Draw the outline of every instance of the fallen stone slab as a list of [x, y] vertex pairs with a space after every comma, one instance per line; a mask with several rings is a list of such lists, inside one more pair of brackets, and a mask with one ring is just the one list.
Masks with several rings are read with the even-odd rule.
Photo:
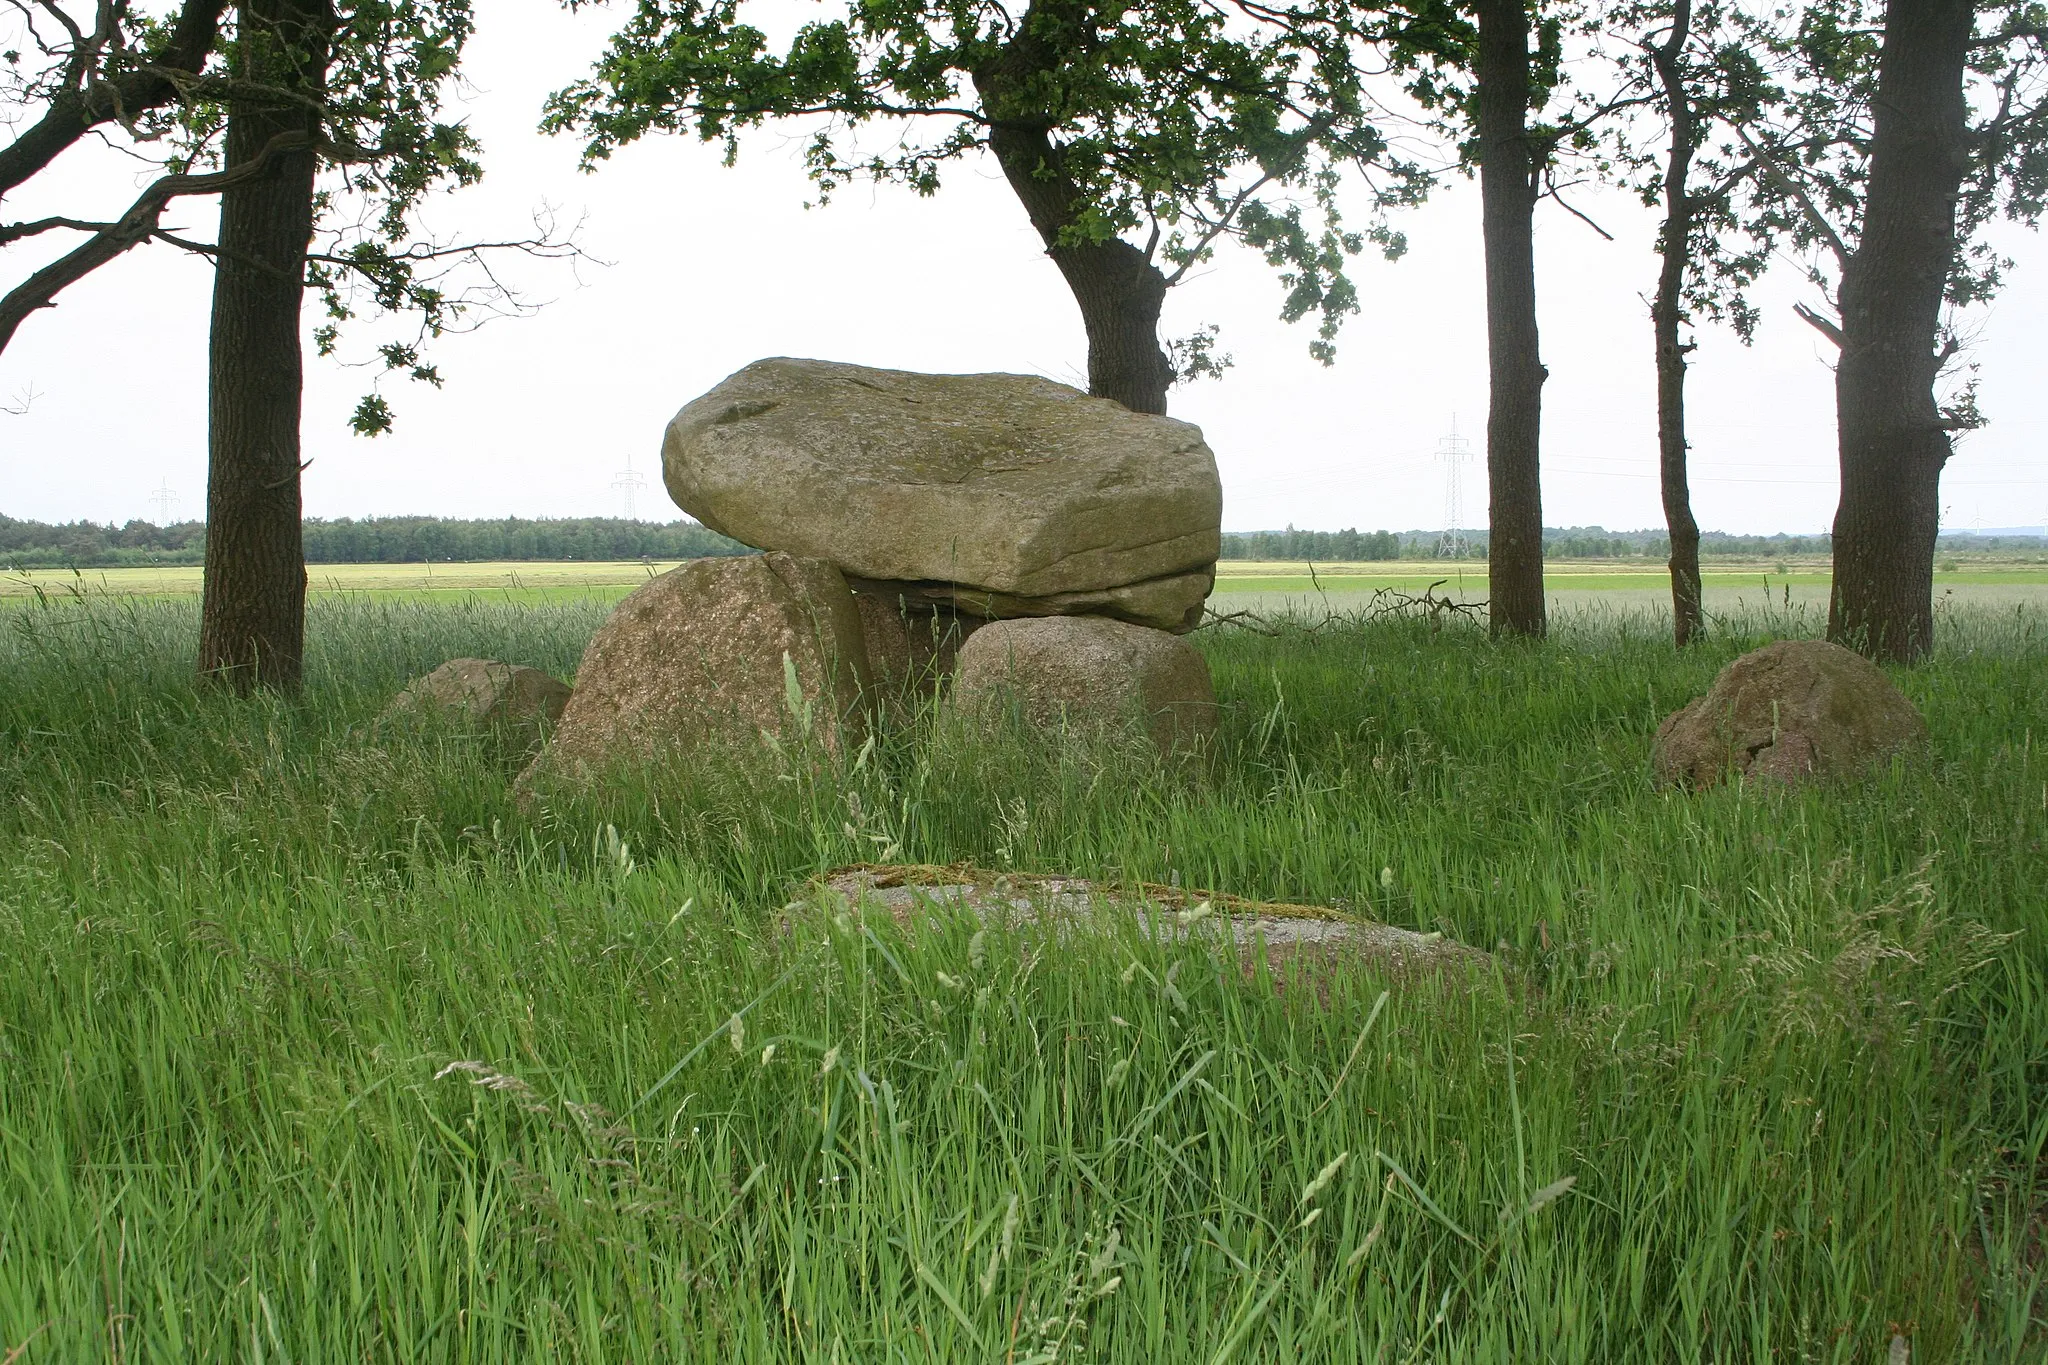
[[880, 909], [906, 929], [933, 915], [971, 914], [980, 923], [1005, 927], [1049, 925], [1076, 931], [1127, 916], [1144, 933], [1176, 941], [1191, 938], [1220, 943], [1227, 937], [1247, 958], [1262, 947], [1270, 969], [1306, 969], [1357, 960], [1397, 974], [1491, 968], [1493, 956], [1436, 933], [1420, 933], [1351, 916], [1332, 908], [1254, 901], [1224, 894], [1143, 883], [1123, 887], [1057, 875], [994, 872], [967, 864], [946, 865], [859, 865], [834, 871], [815, 882], [816, 889], [842, 897], [851, 907]]

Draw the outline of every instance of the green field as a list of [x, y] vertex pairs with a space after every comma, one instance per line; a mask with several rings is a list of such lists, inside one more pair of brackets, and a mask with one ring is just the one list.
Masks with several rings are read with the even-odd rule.
[[[355, 596], [385, 600], [449, 601], [469, 598], [529, 605], [587, 600], [614, 601], [654, 574], [673, 568], [675, 563], [514, 562], [311, 565], [308, 570], [310, 592], [317, 597]], [[1218, 612], [1354, 613], [1372, 607], [1374, 593], [1418, 594], [1441, 582], [1435, 593], [1468, 601], [1485, 599], [1487, 572], [1482, 562], [1442, 561], [1317, 565], [1312, 575], [1297, 563], [1226, 561], [1220, 564], [1213, 607]], [[1703, 576], [1710, 611], [1745, 611], [1790, 603], [1825, 612], [1829, 572], [1825, 561], [1784, 565], [1761, 562], [1709, 564]], [[45, 595], [188, 596], [200, 591], [200, 569], [192, 567], [12, 571], [0, 574], [0, 601]], [[1648, 612], [1667, 609], [1668, 577], [1656, 567], [1618, 569], [1612, 560], [1552, 562], [1545, 571], [1554, 607], [1569, 611], [1595, 594], [1607, 605]], [[2048, 609], [2048, 564], [1980, 557], [1937, 572], [1936, 591], [1951, 605], [2003, 608], [2023, 604]]]
[[[854, 761], [791, 752], [682, 768], [523, 808], [511, 791], [522, 758], [497, 737], [373, 723], [400, 684], [451, 655], [512, 657], [566, 675], [623, 581], [521, 584], [583, 600], [508, 603], [509, 585], [365, 585], [313, 601], [305, 697], [238, 701], [193, 686], [197, 604], [188, 596], [27, 596], [0, 619], [0, 1360], [1222, 1362], [1233, 1361], [1878, 1362], [1901, 1333], [1915, 1361], [2038, 1361], [2048, 1354], [2048, 760], [2048, 632], [2038, 608], [1945, 611], [1934, 658], [1897, 678], [1931, 723], [1925, 759], [1817, 790], [1675, 794], [1651, 784], [1648, 744], [1659, 719], [1797, 614], [1729, 616], [1684, 657], [1633, 613], [1566, 612], [1548, 642], [1492, 645], [1474, 628], [1399, 620], [1201, 631], [1224, 712], [1208, 767], [1166, 768], [1140, 746], [960, 729], [927, 712]], [[1353, 967], [1302, 982], [1119, 927], [1076, 938], [859, 921], [803, 889], [824, 868], [878, 857], [1148, 880], [1335, 907], [1490, 949], [1494, 972], [1393, 980]]]
[[[478, 596], [501, 602], [534, 603], [581, 599], [615, 600], [656, 574], [678, 566], [674, 563], [541, 561], [519, 562], [360, 564], [308, 565], [308, 591], [315, 597], [359, 596], [392, 600], [447, 600]], [[198, 566], [66, 570], [16, 570], [0, 574], [0, 597], [73, 596], [156, 597], [197, 596], [202, 576]]]

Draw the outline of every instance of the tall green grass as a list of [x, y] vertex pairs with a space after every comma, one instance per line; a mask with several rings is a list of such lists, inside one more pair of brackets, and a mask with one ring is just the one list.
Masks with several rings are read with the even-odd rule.
[[[374, 724], [398, 685], [448, 656], [480, 652], [569, 673], [603, 607], [316, 602], [304, 699], [236, 701], [193, 688], [189, 606], [88, 601], [0, 611], [0, 1359], [38, 1360], [1873, 1361], [1899, 1333], [1920, 1361], [2040, 1359], [2048, 1037], [2048, 649], [2029, 615], [1949, 617], [1936, 658], [1898, 680], [1930, 718], [1929, 759], [1814, 791], [1666, 793], [1646, 773], [1653, 728], [1740, 649], [1813, 624], [1796, 613], [1725, 623], [1710, 646], [1678, 658], [1649, 618], [1568, 621], [1542, 646], [1401, 621], [1202, 635], [1226, 713], [1211, 767], [1166, 769], [1138, 749], [997, 733], [972, 742], [931, 716], [841, 765], [705, 766], [523, 809], [510, 788], [524, 756], [497, 737]], [[800, 888], [824, 867], [881, 856], [1204, 885], [1259, 898], [1329, 903], [1494, 950], [1500, 969], [1479, 979], [1385, 980], [1358, 966], [1311, 984], [1122, 927], [1057, 939], [954, 923], [900, 932]]]

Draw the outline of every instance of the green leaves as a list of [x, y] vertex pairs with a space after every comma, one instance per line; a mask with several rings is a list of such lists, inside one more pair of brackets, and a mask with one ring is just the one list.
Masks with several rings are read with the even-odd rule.
[[[1391, 155], [1367, 72], [1376, 62], [1435, 97], [1438, 64], [1461, 53], [1467, 25], [1446, 4], [1368, 10], [1319, 0], [1277, 7], [1178, 0], [1140, 6], [1041, 1], [1017, 13], [985, 0], [849, 0], [843, 13], [801, 26], [778, 55], [743, 17], [744, 0], [640, 0], [589, 76], [550, 98], [543, 128], [583, 136], [586, 169], [649, 133], [691, 133], [736, 157], [740, 132], [774, 119], [829, 118], [811, 133], [805, 159], [821, 199], [854, 180], [902, 184], [925, 196], [938, 192], [944, 165], [987, 149], [997, 128], [1028, 131], [1049, 153], [1023, 174], [1043, 182], [1059, 205], [1058, 222], [1035, 221], [1051, 246], [1128, 240], [1174, 284], [1227, 237], [1249, 244], [1283, 272], [1286, 319], [1320, 316], [1315, 352], [1327, 360], [1340, 321], [1358, 307], [1344, 264], [1369, 240], [1396, 256], [1403, 244], [1380, 215], [1421, 200], [1432, 178], [1420, 163]], [[1364, 234], [1344, 230], [1335, 191], [1346, 168], [1365, 169], [1373, 220]], [[888, 151], [852, 154], [853, 140], [874, 120], [888, 120], [896, 136]], [[1184, 373], [1212, 373], [1205, 350], [1183, 350]]]
[[349, 421], [350, 428], [357, 434], [363, 436], [374, 436], [388, 433], [393, 427], [393, 415], [387, 402], [380, 394], [372, 393], [361, 398]]

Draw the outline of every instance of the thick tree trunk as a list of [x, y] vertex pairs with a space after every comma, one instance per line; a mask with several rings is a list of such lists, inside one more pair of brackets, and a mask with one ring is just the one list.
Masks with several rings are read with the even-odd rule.
[[1062, 164], [1062, 154], [1032, 106], [1033, 79], [1055, 67], [1056, 59], [1037, 38], [1029, 14], [1020, 33], [988, 67], [973, 73], [978, 94], [994, 119], [989, 142], [1008, 181], [1067, 284], [1081, 312], [1088, 343], [1089, 393], [1114, 400], [1137, 412], [1163, 414], [1174, 373], [1157, 337], [1159, 316], [1167, 288], [1166, 278], [1142, 250], [1114, 236], [1100, 242], [1064, 240], [1081, 219], [1083, 195]]
[[[316, 152], [307, 150], [275, 155], [273, 171], [223, 192], [210, 342], [209, 475], [199, 671], [244, 692], [257, 685], [294, 690], [301, 679], [306, 575], [301, 540], [300, 437], [302, 370], [300, 319], [305, 261], [312, 230]], [[248, 79], [319, 95], [336, 20], [326, 0], [250, 0], [241, 7], [239, 64]], [[225, 157], [229, 169], [256, 159], [279, 134], [318, 135], [319, 119], [304, 107], [239, 107], [230, 110]]]
[[1688, 449], [1684, 408], [1688, 345], [1682, 343], [1683, 297], [1695, 209], [1687, 184], [1694, 151], [1695, 123], [1682, 71], [1682, 52], [1690, 36], [1691, 0], [1676, 0], [1669, 35], [1651, 55], [1663, 88], [1670, 139], [1664, 178], [1665, 215], [1659, 242], [1661, 269], [1652, 311], [1657, 381], [1660, 484], [1670, 543], [1670, 570], [1676, 646], [1683, 649], [1694, 638], [1703, 620], [1698, 527], [1689, 500]]
[[1114, 400], [1135, 412], [1165, 415], [1174, 372], [1158, 341], [1158, 323], [1167, 288], [1163, 274], [1135, 247], [1116, 238], [1102, 243], [1060, 248], [1048, 242], [1048, 251], [1069, 285], [1081, 312], [1087, 338], [1089, 393]]
[[1952, 448], [1934, 393], [1941, 361], [1936, 349], [1942, 301], [1956, 255], [1955, 202], [1968, 161], [1963, 80], [1974, 17], [1972, 0], [1891, 0], [1886, 13], [1864, 219], [1858, 245], [1845, 264], [1840, 290], [1842, 347], [1836, 384], [1841, 487], [1833, 538], [1834, 574], [1828, 637], [1877, 659], [1912, 662], [1931, 647], [1933, 559], [1939, 524], [1939, 479]]
[[1542, 386], [1547, 375], [1539, 356], [1533, 253], [1533, 229], [1537, 160], [1527, 125], [1531, 88], [1530, 26], [1523, 0], [1476, 0], [1479, 35], [1476, 69], [1487, 300], [1490, 397], [1487, 448], [1490, 495], [1489, 527], [1490, 625], [1493, 634], [1541, 636], [1546, 630], [1539, 451]]
[[1164, 414], [1173, 372], [1157, 338], [1158, 322], [1167, 287], [1163, 273], [1136, 247], [1115, 237], [1099, 242], [1063, 243], [1061, 234], [1078, 218], [1079, 192], [1060, 170], [1058, 150], [1044, 132], [1033, 128], [999, 127], [991, 133], [991, 144], [1008, 180], [1080, 308], [1087, 338], [1089, 393], [1117, 401], [1135, 412]]

